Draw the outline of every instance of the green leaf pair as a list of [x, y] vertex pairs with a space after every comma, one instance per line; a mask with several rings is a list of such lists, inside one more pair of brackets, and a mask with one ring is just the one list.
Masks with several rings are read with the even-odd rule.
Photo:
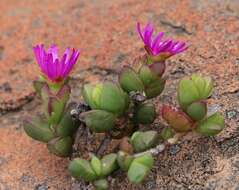
[[122, 89], [115, 84], [111, 82], [104, 82], [106, 83], [99, 84], [94, 87], [90, 85], [85, 85], [83, 91], [83, 95], [84, 99], [89, 106], [93, 109], [106, 111], [116, 115], [116, 116], [120, 116], [128, 109], [129, 103], [129, 99], [128, 95], [124, 92], [123, 93]]
[[61, 157], [69, 156], [71, 152], [73, 140], [72, 137], [74, 133], [78, 127], [79, 123], [75, 121], [73, 121], [68, 110], [63, 115], [63, 116], [59, 124], [54, 125], [50, 125], [44, 117], [36, 117], [32, 119], [28, 119], [24, 121], [23, 125], [24, 129], [27, 134], [27, 135], [36, 140], [47, 143], [47, 146], [50, 152], [58, 156], [63, 156]]
[[69, 169], [71, 175], [77, 179], [81, 179], [80, 178], [90, 182], [107, 177], [107, 176], [118, 168], [117, 161], [117, 154], [111, 153], [112, 154], [105, 155], [101, 160], [95, 156], [93, 156], [90, 162], [84, 159], [78, 158], [77, 158], [70, 162]]
[[138, 184], [142, 182], [148, 174], [153, 166], [154, 160], [151, 154], [148, 153], [134, 159], [131, 164], [128, 170], [127, 175], [129, 179], [132, 183]]
[[153, 98], [159, 95], [163, 91], [165, 84], [165, 79], [161, 77], [164, 71], [165, 67], [165, 66], [164, 62], [156, 63], [149, 65], [147, 65], [143, 64], [138, 71], [135, 71], [135, 70], [128, 66], [123, 67], [123, 68], [119, 76], [119, 82], [123, 90], [129, 93], [133, 91], [137, 91], [146, 93], [147, 98]]
[[133, 146], [135, 152], [141, 152], [153, 147], [156, 146], [159, 140], [159, 136], [157, 132], [155, 131], [148, 131], [144, 132], [136, 131], [132, 136], [130, 141]]
[[192, 103], [197, 102], [202, 100], [206, 100], [212, 93], [213, 89], [213, 85], [212, 81], [210, 77], [202, 77], [202, 76], [197, 74], [193, 74], [190, 78], [185, 78], [180, 81], [178, 91], [178, 100], [181, 108], [185, 111], [187, 111], [188, 108]]

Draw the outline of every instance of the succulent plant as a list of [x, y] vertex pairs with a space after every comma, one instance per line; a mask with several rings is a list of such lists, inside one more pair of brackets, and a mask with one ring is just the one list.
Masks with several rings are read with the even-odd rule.
[[168, 105], [164, 105], [162, 111], [162, 116], [176, 132], [186, 132], [192, 130], [194, 130], [199, 133], [206, 136], [212, 136], [218, 134], [224, 127], [224, 120], [223, 116], [219, 113], [215, 113], [208, 117], [207, 114], [207, 104], [206, 100], [211, 96], [213, 88], [213, 84], [210, 77], [204, 77], [196, 74], [191, 75], [193, 76], [182, 79], [179, 84], [178, 91], [178, 101], [181, 108], [176, 108]]
[[58, 48], [54, 45], [46, 52], [43, 45], [39, 45], [34, 48], [35, 55], [42, 72], [42, 74], [39, 79], [33, 82], [33, 85], [36, 91], [41, 98], [43, 102], [44, 113], [43, 116], [37, 116], [34, 118], [28, 118], [24, 120], [24, 129], [27, 134], [34, 139], [43, 142], [47, 143], [47, 146], [50, 152], [58, 156], [65, 157], [71, 154], [74, 133], [80, 124], [77, 120], [73, 120], [70, 114], [70, 109], [67, 108], [67, 103], [69, 100], [71, 90], [69, 85], [67, 84], [68, 80], [67, 78], [70, 72], [77, 60], [81, 52], [73, 50], [70, 56], [70, 49], [67, 49], [64, 54], [62, 59], [59, 62], [58, 55]]
[[[103, 156], [96, 151], [95, 155], [91, 154], [90, 160], [76, 157], [74, 153], [68, 168], [71, 176], [78, 180], [83, 179], [84, 181], [92, 183], [97, 190], [105, 190], [109, 189], [108, 176], [120, 169], [127, 173], [127, 176], [130, 182], [137, 184], [141, 183], [149, 173], [153, 166], [154, 161], [153, 156], [163, 151], [165, 147], [176, 142], [181, 135], [189, 131], [195, 131], [205, 136], [213, 136], [217, 134], [224, 128], [225, 124], [224, 118], [221, 114], [217, 112], [211, 115], [207, 114], [207, 99], [211, 96], [213, 89], [213, 84], [211, 78], [195, 74], [180, 81], [177, 93], [179, 107], [164, 105], [162, 109], [162, 116], [169, 125], [169, 126], [159, 129], [160, 132], [146, 129], [149, 125], [153, 123], [157, 116], [155, 105], [152, 99], [160, 95], [164, 89], [166, 82], [165, 72], [167, 64], [166, 60], [170, 57], [185, 51], [188, 47], [185, 42], [177, 41], [171, 39], [163, 40], [164, 33], [160, 32], [158, 35], [154, 36], [154, 27], [149, 22], [142, 31], [140, 24], [138, 22], [137, 27], [138, 33], [144, 44], [145, 55], [139, 57], [131, 66], [127, 65], [123, 66], [118, 77], [118, 83], [114, 82], [106, 81], [95, 85], [87, 84], [83, 86], [82, 94], [84, 102], [80, 103], [75, 109], [71, 110], [68, 103], [70, 97], [71, 89], [68, 83], [69, 79], [68, 77], [80, 54], [80, 51], [73, 49], [71, 52], [68, 47], [60, 60], [58, 57], [58, 48], [54, 45], [45, 51], [44, 45], [38, 45], [33, 49], [39, 66], [41, 70], [41, 75], [38, 80], [34, 81], [33, 85], [37, 93], [42, 99], [44, 109], [42, 114], [33, 118], [27, 118], [24, 122], [24, 129], [27, 134], [34, 139], [46, 143], [50, 152], [58, 156], [65, 157], [70, 156], [72, 151], [72, 147], [77, 138], [76, 131], [81, 123], [81, 130], [90, 129], [90, 132], [101, 133], [105, 133], [105, 139], [110, 139], [115, 138], [120, 139], [118, 152], [110, 153]], [[97, 150], [101, 148], [102, 142]], [[142, 124], [146, 127], [141, 128]]]

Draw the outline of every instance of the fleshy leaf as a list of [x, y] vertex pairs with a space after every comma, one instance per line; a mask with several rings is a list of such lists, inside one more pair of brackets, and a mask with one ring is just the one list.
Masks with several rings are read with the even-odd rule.
[[158, 143], [159, 137], [156, 131], [148, 131], [144, 132], [136, 132], [132, 135], [131, 140], [132, 145], [133, 145], [135, 153], [136, 152], [141, 152], [148, 149], [153, 147]]
[[206, 115], [207, 113], [207, 107], [206, 103], [202, 101], [197, 101], [199, 102], [195, 102], [191, 104], [188, 106], [186, 111], [190, 118], [196, 121], [202, 120]]
[[134, 91], [143, 91], [144, 87], [144, 86], [142, 82], [137, 74], [132, 68], [128, 66], [124, 66], [119, 76], [119, 82], [123, 90], [124, 90], [129, 93], [129, 92]]
[[93, 97], [92, 98], [94, 87], [92, 85], [88, 84], [86, 84], [85, 86], [84, 84], [82, 95], [83, 93], [83, 97], [85, 101], [92, 109], [96, 109], [97, 107], [94, 102]]
[[161, 137], [165, 140], [166, 140], [173, 137], [173, 133], [174, 134], [171, 128], [167, 127], [165, 128], [164, 128], [160, 134]]
[[207, 99], [212, 93], [213, 87], [213, 83], [210, 77], [202, 77], [201, 75], [197, 74], [193, 74], [191, 78], [192, 78], [192, 80], [197, 88], [200, 96], [200, 99]]
[[100, 133], [100, 132], [104, 132], [109, 131], [113, 129], [115, 125], [115, 115], [109, 112], [102, 110], [90, 110], [92, 111], [85, 112], [80, 115], [80, 116], [85, 123], [87, 127], [89, 127], [92, 131]]
[[96, 189], [97, 190], [108, 190], [109, 189], [109, 185], [107, 180], [105, 179], [100, 179], [93, 182], [93, 183]]
[[112, 153], [107, 155], [106, 155], [101, 159], [102, 167], [102, 176], [107, 176], [115, 170], [116, 170], [118, 166], [117, 163], [117, 154]]
[[103, 90], [103, 84], [99, 83], [101, 84], [97, 84], [94, 88], [92, 92], [92, 98], [94, 105], [94, 107], [99, 108], [101, 107], [101, 97]]
[[71, 161], [69, 166], [69, 170], [71, 174], [74, 178], [79, 179], [81, 178], [85, 180], [85, 181], [89, 181], [89, 182], [93, 181], [97, 179], [97, 175], [96, 174], [92, 168], [89, 162], [89, 161], [79, 158], [77, 158], [72, 161]]
[[127, 170], [129, 169], [131, 162], [132, 164], [133, 158], [134, 157], [122, 151], [119, 151], [117, 155], [117, 162], [120, 167], [123, 171], [129, 171]]
[[127, 107], [126, 96], [124, 92], [115, 84], [110, 82], [105, 82], [103, 85], [102, 92], [100, 98], [100, 108], [106, 111], [108, 111], [118, 115], [120, 115], [124, 113], [126, 107]]
[[145, 178], [151, 169], [153, 165], [154, 161], [152, 155], [150, 154], [145, 154], [139, 157], [134, 159], [129, 168], [127, 175], [129, 179], [132, 183], [138, 184], [142, 182]]
[[57, 135], [63, 137], [67, 136], [71, 136], [77, 129], [79, 125], [79, 121], [77, 120], [78, 121], [73, 120], [71, 116], [70, 111], [66, 111], [63, 115], [63, 116], [60, 122], [56, 127], [56, 131]]
[[46, 85], [42, 87], [41, 96], [43, 100], [45, 111], [46, 109], [45, 113], [46, 117], [47, 117], [50, 124], [58, 124], [61, 118], [65, 108], [66, 104], [69, 99], [70, 93], [70, 88], [68, 85], [64, 85], [56, 94], [50, 91], [49, 87]]
[[152, 82], [152, 83], [145, 87], [145, 92], [148, 99], [153, 98], [161, 94], [164, 89], [165, 83], [166, 83], [166, 79], [164, 78], [158, 78], [158, 79]]
[[99, 158], [95, 156], [93, 156], [90, 163], [92, 168], [95, 172], [97, 176], [101, 176], [102, 168], [102, 164]]
[[139, 71], [139, 76], [144, 85], [147, 86], [149, 85], [159, 77], [155, 76], [157, 75], [153, 73], [149, 67], [150, 66], [144, 65], [143, 64]]
[[54, 138], [54, 133], [50, 128], [49, 124], [44, 120], [38, 117], [33, 119], [28, 119], [24, 120], [23, 125], [24, 129], [27, 134], [28, 135], [32, 138], [39, 141], [43, 142], [47, 142]]
[[193, 122], [185, 113], [181, 111], [166, 105], [164, 105], [162, 109], [162, 116], [175, 131], [180, 132], [184, 132], [188, 131], [192, 129], [194, 123]]
[[53, 139], [52, 140], [48, 142], [47, 146], [50, 152], [58, 156], [62, 157], [66, 157], [70, 155], [72, 151], [72, 147], [73, 141], [71, 137], [69, 136], [65, 137], [60, 137]]
[[212, 115], [199, 123], [196, 129], [197, 132], [205, 136], [212, 136], [216, 135], [222, 131], [224, 129], [225, 125], [224, 117], [219, 113], [216, 113]]
[[185, 78], [180, 81], [178, 91], [178, 99], [180, 106], [183, 110], [186, 110], [189, 105], [195, 101], [199, 100], [200, 99], [200, 95], [197, 88], [192, 80]]
[[137, 107], [136, 106], [135, 116], [134, 114], [134, 119], [136, 123], [147, 124], [151, 124], [154, 120], [156, 116], [156, 111], [154, 105], [150, 103], [144, 103], [142, 104]]

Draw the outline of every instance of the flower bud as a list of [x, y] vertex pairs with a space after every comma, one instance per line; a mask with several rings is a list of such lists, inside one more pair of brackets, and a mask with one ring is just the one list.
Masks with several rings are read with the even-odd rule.
[[113, 153], [106, 155], [101, 159], [102, 167], [102, 171], [101, 175], [103, 176], [107, 176], [115, 170], [116, 170], [118, 166], [117, 163], [117, 154]]
[[205, 136], [214, 136], [221, 132], [224, 129], [225, 125], [224, 117], [219, 113], [216, 113], [214, 114], [200, 122], [197, 126], [196, 131], [201, 134]]
[[72, 176], [77, 179], [84, 179], [84, 180], [89, 182], [93, 181], [97, 179], [97, 175], [96, 174], [92, 168], [90, 164], [87, 160], [79, 158], [77, 158], [70, 162], [69, 167], [69, 171], [71, 175]]
[[100, 159], [95, 156], [94, 155], [91, 159], [91, 162], [90, 163], [92, 168], [96, 174], [96, 175], [100, 177], [102, 172], [102, 164], [100, 160]]
[[42, 119], [37, 117], [38, 118], [24, 120], [23, 125], [24, 129], [27, 134], [28, 135], [32, 138], [39, 141], [43, 142], [47, 142], [54, 138], [54, 134], [52, 130], [51, 131], [50, 126], [46, 121]]
[[145, 178], [151, 169], [153, 165], [154, 161], [152, 155], [150, 154], [145, 154], [139, 157], [134, 159], [131, 164], [128, 171], [127, 175], [129, 179], [132, 183], [138, 184], [142, 182]]
[[206, 102], [200, 101], [196, 102], [195, 102], [189, 105], [187, 108], [186, 112], [190, 118], [196, 121], [202, 120], [206, 115], [207, 113], [207, 107]]
[[65, 137], [59, 137], [55, 138], [48, 142], [47, 146], [50, 152], [58, 156], [62, 157], [66, 157], [70, 155], [72, 151], [72, 147], [73, 141], [71, 137], [69, 136]]
[[128, 66], [124, 66], [119, 76], [119, 82], [123, 90], [124, 90], [129, 93], [129, 92], [134, 91], [142, 91], [144, 90], [144, 86], [138, 75], [132, 68]]
[[176, 109], [169, 106], [164, 105], [162, 109], [162, 116], [175, 131], [180, 132], [185, 132], [191, 130], [193, 127], [193, 122], [185, 113], [181, 111]]
[[125, 152], [121, 151], [119, 151], [117, 155], [117, 162], [120, 167], [123, 171], [128, 171], [129, 168], [131, 163], [132, 163], [133, 159], [133, 156], [132, 156]]
[[87, 127], [88, 127], [93, 131], [99, 133], [109, 131], [113, 129], [115, 125], [115, 115], [109, 112], [102, 110], [90, 110], [92, 111], [85, 112], [81, 114], [80, 115], [81, 120], [85, 123]]
[[131, 144], [133, 145], [135, 153], [136, 152], [141, 152], [153, 147], [158, 143], [159, 137], [156, 131], [139, 132], [138, 131], [134, 133], [131, 138]]
[[150, 103], [145, 103], [141, 104], [135, 108], [134, 121], [137, 123], [146, 124], [150, 124], [155, 120], [156, 116], [156, 111], [154, 105]]
[[108, 181], [105, 179], [100, 179], [93, 182], [93, 183], [96, 189], [97, 190], [107, 190], [109, 187]]

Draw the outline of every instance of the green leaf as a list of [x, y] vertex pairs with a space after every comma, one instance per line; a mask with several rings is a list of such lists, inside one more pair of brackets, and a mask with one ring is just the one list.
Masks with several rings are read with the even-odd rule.
[[96, 109], [97, 107], [94, 102], [93, 97], [92, 98], [94, 87], [92, 85], [88, 84], [84, 85], [82, 94], [85, 102], [92, 108], [90, 109]]
[[58, 124], [60, 120], [65, 109], [66, 104], [69, 99], [70, 93], [70, 88], [68, 85], [64, 85], [57, 93], [51, 92], [48, 86], [46, 85], [42, 87], [41, 94], [41, 98], [42, 96], [45, 112], [45, 114], [49, 122], [49, 124]]
[[151, 154], [146, 154], [133, 160], [132, 164], [130, 166], [127, 175], [129, 179], [132, 183], [138, 184], [142, 182], [145, 178], [151, 169], [153, 165], [154, 160]]
[[106, 155], [101, 159], [102, 167], [102, 176], [107, 176], [111, 173], [118, 168], [117, 161], [117, 154], [112, 153], [107, 155]]
[[159, 137], [156, 131], [149, 131], [145, 132], [135, 132], [131, 138], [131, 144], [133, 145], [135, 153], [136, 152], [141, 152], [153, 147], [158, 143]]
[[189, 105], [195, 101], [196, 101], [200, 99], [200, 95], [197, 88], [192, 80], [188, 79], [185, 78], [180, 81], [178, 91], [178, 100], [180, 105], [183, 110], [186, 110]]
[[96, 108], [100, 108], [101, 106], [101, 97], [103, 90], [103, 84], [97, 84], [94, 88], [92, 94], [92, 99], [94, 104]]
[[171, 128], [167, 127], [165, 128], [164, 128], [160, 134], [161, 137], [165, 140], [166, 140], [173, 137], [173, 133], [174, 134]]
[[47, 142], [54, 138], [54, 134], [52, 130], [50, 128], [49, 124], [44, 120], [40, 118], [36, 117], [37, 118], [24, 120], [23, 125], [24, 129], [27, 134], [27, 135], [36, 140], [43, 142]]
[[99, 133], [109, 131], [113, 129], [115, 125], [115, 115], [109, 112], [102, 110], [90, 110], [92, 111], [85, 112], [80, 115], [80, 116], [85, 123], [87, 127], [88, 127], [93, 131]]
[[141, 156], [134, 159], [134, 162], [140, 163], [148, 167], [148, 168], [152, 168], [154, 161], [154, 160], [151, 154], [149, 153], [145, 153], [145, 154]]
[[214, 136], [221, 132], [224, 129], [225, 125], [224, 117], [219, 113], [216, 113], [212, 115], [199, 123], [196, 129], [197, 132], [205, 136]]
[[65, 137], [58, 137], [48, 142], [47, 146], [50, 152], [58, 156], [62, 157], [66, 157], [70, 155], [72, 151], [72, 147], [73, 141], [71, 137], [69, 136]]
[[205, 102], [195, 102], [191, 104], [187, 107], [187, 111], [186, 111], [190, 118], [191, 118], [196, 121], [202, 120], [206, 115], [207, 113], [207, 106]]
[[158, 79], [154, 81], [145, 87], [145, 93], [147, 97], [147, 98], [151, 99], [149, 98], [153, 98], [161, 94], [164, 89], [165, 84], [166, 80], [167, 79], [162, 78], [158, 78]]
[[197, 74], [193, 74], [191, 78], [192, 78], [192, 80], [197, 88], [200, 95], [200, 99], [207, 99], [212, 93], [213, 87], [213, 83], [210, 77], [202, 77], [201, 75]]
[[97, 190], [107, 190], [109, 187], [109, 185], [106, 179], [100, 179], [93, 182], [93, 183], [96, 189]]
[[144, 180], [148, 173], [150, 171], [148, 167], [147, 167], [142, 164], [135, 162], [133, 162], [130, 167], [127, 174], [128, 177], [130, 182], [137, 184], [139, 184]]
[[138, 91], [143, 91], [144, 87], [143, 83], [142, 82], [137, 74], [132, 68], [128, 66], [124, 66], [119, 76], [119, 82], [123, 90], [127, 91], [125, 92]]
[[95, 180], [97, 179], [97, 175], [96, 174], [92, 168], [89, 162], [89, 161], [79, 158], [77, 158], [70, 162], [69, 167], [70, 174], [75, 178], [78, 179], [82, 178], [83, 179], [86, 181], [90, 182]]
[[139, 72], [139, 76], [144, 85], [147, 86], [149, 85], [158, 78], [156, 74], [152, 73], [152, 72], [149, 67], [149, 66], [144, 65], [140, 68]]
[[73, 120], [71, 116], [70, 111], [66, 111], [63, 115], [63, 116], [59, 124], [55, 127], [56, 129], [56, 131], [57, 135], [62, 137], [69, 136], [73, 135], [73, 134], [77, 129], [79, 126], [79, 122]]
[[91, 160], [91, 164], [90, 162], [92, 168], [95, 172], [97, 176], [101, 176], [102, 168], [102, 164], [99, 158], [95, 156], [93, 156]]
[[117, 155], [117, 162], [120, 167], [123, 171], [128, 171], [129, 168], [131, 163], [132, 163], [133, 159], [134, 159], [133, 156], [129, 155], [129, 154], [122, 151], [119, 151]]
[[121, 115], [124, 113], [126, 106], [127, 108], [126, 103], [127, 103], [125, 98], [126, 98], [124, 93], [116, 84], [109, 82], [105, 82], [103, 85], [102, 91], [100, 99], [100, 108], [103, 110], [111, 112], [117, 115]]
[[156, 111], [154, 105], [150, 103], [144, 103], [135, 108], [134, 121], [137, 123], [145, 124], [149, 124], [153, 123], [154, 119], [155, 121], [156, 115]]

